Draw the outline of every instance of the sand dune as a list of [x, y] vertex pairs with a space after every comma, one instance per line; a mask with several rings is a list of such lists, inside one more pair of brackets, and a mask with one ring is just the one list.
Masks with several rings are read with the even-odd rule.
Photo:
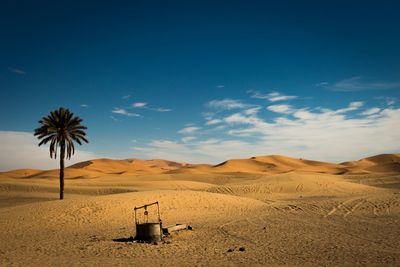
[[[104, 265], [177, 266], [274, 266], [278, 265], [293, 266], [301, 265], [324, 266], [396, 266], [400, 265], [400, 227], [400, 173], [398, 167], [398, 154], [382, 155], [340, 164], [329, 163], [279, 156], [267, 156], [230, 160], [214, 166], [205, 164], [185, 164], [161, 160], [143, 160], [135, 159], [121, 160], [99, 159], [76, 164], [66, 169], [65, 201], [58, 200], [58, 170], [34, 170], [26, 169], [0, 173], [0, 239], [8, 242], [0, 242], [0, 266], [18, 265], [33, 266], [54, 265], [83, 266]], [[133, 207], [159, 200], [164, 225], [179, 223], [190, 223], [194, 230], [175, 233], [157, 245], [125, 242], [118, 242], [136, 234], [133, 219]], [[241, 246], [246, 251], [238, 251]]]
[[18, 178], [28, 178], [43, 172], [43, 170], [33, 169], [17, 169], [19, 170], [15, 170], [6, 172], [0, 172], [0, 176]]
[[393, 173], [400, 172], [400, 154], [382, 154], [376, 156], [368, 157], [357, 161], [353, 161], [341, 163], [341, 165], [345, 166], [352, 172], [359, 172], [363, 173], [367, 172], [388, 173]]
[[253, 157], [249, 159], [230, 160], [222, 163], [213, 167], [218, 172], [237, 172], [260, 173], [272, 173], [270, 174], [283, 173], [293, 171], [300, 171], [322, 173], [341, 174], [347, 171], [344, 167], [337, 164], [292, 158], [283, 156], [274, 155], [270, 156], [265, 156]]
[[311, 175], [304, 173], [290, 172], [288, 173], [264, 176], [254, 180], [243, 180], [239, 182], [232, 182], [207, 188], [207, 191], [211, 192], [228, 194], [240, 196], [244, 196], [265, 201], [280, 199], [297, 198], [308, 198], [324, 196], [350, 196], [356, 194], [378, 193], [382, 190], [365, 184], [360, 184], [336, 175], [320, 174]]

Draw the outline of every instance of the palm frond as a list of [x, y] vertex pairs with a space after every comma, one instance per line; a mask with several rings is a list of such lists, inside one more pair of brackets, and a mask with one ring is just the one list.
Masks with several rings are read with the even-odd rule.
[[58, 109], [50, 112], [48, 116], [42, 118], [39, 122], [40, 126], [34, 130], [34, 134], [40, 141], [38, 146], [44, 145], [50, 142], [49, 150], [51, 158], [55, 157], [56, 159], [58, 149], [65, 149], [66, 154], [65, 157], [69, 159], [71, 158], [75, 151], [74, 142], [82, 146], [82, 142], [89, 143], [85, 136], [86, 136], [87, 127], [81, 124], [82, 120], [67, 109], [61, 107]]

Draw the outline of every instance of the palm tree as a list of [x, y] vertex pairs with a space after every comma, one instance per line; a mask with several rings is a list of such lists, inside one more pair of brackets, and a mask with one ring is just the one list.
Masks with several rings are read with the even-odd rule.
[[87, 143], [89, 141], [85, 138], [86, 134], [85, 131], [88, 127], [81, 125], [82, 119], [76, 116], [67, 109], [60, 107], [59, 109], [51, 112], [47, 117], [43, 117], [39, 122], [41, 126], [35, 130], [34, 134], [40, 141], [39, 146], [46, 144], [50, 141], [50, 157], [56, 159], [58, 146], [60, 149], [60, 171], [59, 175], [60, 179], [60, 200], [62, 200], [64, 196], [64, 158], [70, 159], [75, 150], [74, 143], [75, 142], [81, 145], [83, 141]]

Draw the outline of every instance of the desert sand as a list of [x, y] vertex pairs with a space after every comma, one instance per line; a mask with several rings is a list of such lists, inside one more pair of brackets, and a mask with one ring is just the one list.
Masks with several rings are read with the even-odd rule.
[[[179, 163], [163, 160], [146, 160], [134, 159], [122, 160], [100, 159], [79, 163], [66, 169], [65, 200], [58, 200], [58, 170], [39, 170], [25, 169], [0, 173], [0, 266], [106, 266], [110, 265], [153, 266], [274, 266], [278, 265], [295, 266], [400, 266], [400, 154], [385, 154], [350, 162], [338, 164], [299, 159], [282, 156], [267, 156], [230, 160], [217, 165]], [[175, 232], [157, 245], [114, 241], [136, 235], [132, 208], [159, 200], [163, 225], [189, 223], [194, 229]]]

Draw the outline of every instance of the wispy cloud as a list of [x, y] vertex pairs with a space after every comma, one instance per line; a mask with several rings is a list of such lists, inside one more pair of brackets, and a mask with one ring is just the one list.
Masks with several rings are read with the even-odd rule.
[[230, 99], [224, 99], [220, 100], [212, 100], [207, 103], [206, 106], [210, 108], [220, 109], [224, 110], [239, 109], [248, 107], [250, 105], [245, 104], [242, 102], [238, 100]]
[[323, 81], [318, 83], [314, 86], [319, 87], [323, 87], [328, 85], [329, 83], [325, 81]]
[[201, 129], [200, 127], [190, 126], [188, 127], [186, 127], [178, 131], [180, 134], [184, 134], [186, 135], [188, 134], [192, 134], [196, 132]]
[[[277, 113], [284, 114], [289, 115], [287, 114], [291, 114], [295, 117], [299, 119], [308, 119], [314, 116], [311, 111], [310, 113], [309, 108], [301, 108], [299, 109], [287, 104], [280, 104], [278, 105], [271, 105], [267, 107], [267, 110]], [[362, 107], [364, 103], [360, 101], [355, 101], [357, 102], [351, 102], [347, 107], [338, 109], [334, 111], [329, 109], [323, 108], [318, 108], [318, 109], [327, 113], [339, 114], [346, 113], [348, 112], [357, 110]]]
[[285, 114], [289, 114], [293, 112], [293, 110], [290, 105], [282, 104], [280, 105], [272, 105], [267, 107], [268, 110], [273, 112]]
[[152, 108], [152, 110], [159, 112], [168, 112], [172, 111], [172, 109], [166, 108]]
[[217, 85], [216, 87], [219, 89], [221, 89], [225, 87], [225, 85]]
[[267, 94], [263, 94], [258, 91], [250, 90], [247, 92], [250, 93], [252, 98], [263, 99], [265, 99], [271, 102], [283, 101], [290, 100], [297, 98], [297, 96], [284, 95], [278, 92], [272, 92]]
[[140, 115], [135, 113], [128, 112], [126, 109], [120, 108], [115, 108], [110, 112], [117, 114], [126, 116], [131, 117], [140, 117]]
[[186, 143], [197, 139], [197, 137], [193, 136], [186, 136], [182, 138], [182, 142]]
[[243, 111], [244, 114], [249, 115], [254, 115], [258, 113], [261, 109], [261, 107], [259, 106], [255, 106], [257, 107], [250, 108]]
[[381, 110], [380, 108], [374, 107], [375, 108], [371, 108], [366, 110], [359, 115], [365, 115], [367, 116], [379, 113]]
[[131, 95], [124, 95], [122, 98], [122, 99], [127, 100], [131, 98]]
[[112, 120], [118, 122], [116, 121], [121, 121], [119, 120], [113, 116], [111, 115], [108, 117]]
[[253, 118], [249, 116], [245, 116], [244, 114], [240, 113], [237, 113], [230, 115], [224, 118], [223, 121], [226, 123], [231, 125], [236, 124], [250, 124], [253, 123], [248, 120], [251, 119], [253, 120]]
[[395, 104], [395, 103], [399, 100], [395, 97], [379, 96], [378, 97], [374, 97], [374, 99], [380, 100], [382, 101], [383, 99], [383, 104], [386, 104], [387, 106], [391, 106]]
[[351, 78], [339, 81], [332, 85], [327, 84], [323, 86], [335, 91], [350, 92], [354, 91], [375, 90], [383, 90], [396, 89], [400, 88], [400, 82], [396, 81], [397, 82], [377, 81], [369, 81], [365, 79], [360, 76], [356, 76]]
[[351, 102], [348, 107], [336, 110], [335, 112], [336, 114], [345, 113], [351, 111], [357, 110], [361, 107], [362, 107], [364, 103], [360, 101], [355, 101], [357, 102]]
[[144, 108], [148, 105], [147, 104], [146, 102], [136, 102], [132, 104], [132, 107], [137, 108]]
[[81, 104], [80, 107], [84, 108], [88, 108], [90, 106], [86, 104]]
[[[314, 113], [309, 111], [306, 109], [301, 109], [294, 112], [293, 116], [297, 119], [302, 121], [311, 120], [315, 118], [315, 114]], [[284, 123], [288, 123], [292, 121], [291, 120], [288, 120]]]
[[158, 112], [168, 112], [172, 111], [172, 109], [159, 107], [155, 108], [153, 107], [149, 107], [148, 103], [146, 102], [136, 102], [132, 103], [132, 105], [133, 108], [141, 109], [145, 109]]
[[25, 75], [26, 73], [24, 70], [16, 68], [10, 67], [8, 67], [8, 70], [13, 73], [20, 75]]
[[215, 125], [220, 123], [223, 121], [220, 119], [210, 119], [206, 121], [206, 125]]
[[386, 102], [388, 106], [394, 105], [396, 102], [394, 98], [386, 98]]
[[386, 103], [388, 106], [395, 105], [393, 104], [397, 102], [393, 99], [388, 99], [387, 98]]

